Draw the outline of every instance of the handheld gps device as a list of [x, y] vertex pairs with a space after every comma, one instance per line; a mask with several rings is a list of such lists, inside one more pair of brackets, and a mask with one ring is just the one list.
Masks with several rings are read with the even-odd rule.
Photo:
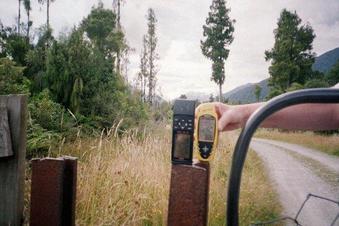
[[198, 151], [198, 156], [199, 160], [204, 161], [210, 161], [213, 157], [218, 141], [218, 131], [217, 129], [218, 117], [213, 103], [203, 103], [198, 106], [196, 110], [196, 116], [195, 139], [195, 146]]
[[172, 152], [172, 163], [177, 164], [191, 164], [192, 162], [193, 151], [194, 129], [194, 125], [196, 101], [192, 100], [177, 99], [174, 103], [173, 112], [173, 117]]

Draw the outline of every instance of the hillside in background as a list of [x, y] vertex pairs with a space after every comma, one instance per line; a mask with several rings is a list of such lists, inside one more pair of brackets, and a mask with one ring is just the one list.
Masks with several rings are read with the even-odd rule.
[[263, 80], [258, 83], [249, 83], [238, 87], [224, 94], [224, 100], [225, 100], [229, 103], [236, 104], [240, 104], [257, 102], [256, 96], [255, 95], [255, 89], [256, 85], [260, 86], [261, 90], [260, 94], [259, 101], [263, 101], [265, 99], [269, 92], [268, 81], [268, 79], [264, 79], [266, 80]]
[[312, 67], [313, 70], [316, 70], [325, 73], [329, 71], [332, 67], [339, 59], [339, 47], [338, 47], [323, 54], [317, 57], [316, 56], [315, 62]]
[[[258, 85], [262, 88], [260, 97], [258, 101], [264, 101], [269, 92], [268, 79], [264, 79], [258, 83], [249, 83], [238, 87], [228, 92], [223, 95], [225, 100], [228, 100], [229, 103], [237, 104], [242, 103], [242, 104], [247, 103], [252, 103], [257, 101], [255, 95], [254, 90], [255, 92], [255, 86]], [[316, 58], [312, 68], [315, 70], [325, 73], [329, 71], [334, 64], [339, 60], [339, 47], [329, 51], [317, 57]]]

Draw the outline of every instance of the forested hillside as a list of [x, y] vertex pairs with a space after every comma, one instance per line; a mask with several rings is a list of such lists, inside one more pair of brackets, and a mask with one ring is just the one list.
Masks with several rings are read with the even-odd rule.
[[315, 59], [315, 62], [312, 67], [313, 70], [323, 72], [321, 73], [325, 73], [329, 71], [336, 63], [339, 59], [339, 47], [334, 49], [333, 49], [322, 54]]
[[[326, 52], [315, 58], [315, 61], [312, 67], [314, 72], [318, 71], [320, 79], [315, 81], [309, 82], [305, 88], [327, 87], [335, 84], [339, 81], [337, 76], [338, 74], [338, 67], [339, 57], [339, 47], [334, 49]], [[232, 104], [245, 103], [251, 103], [259, 101], [263, 101], [267, 99], [270, 91], [269, 83], [269, 79], [265, 79], [257, 83], [250, 83], [237, 87], [230, 91], [223, 94], [225, 100]], [[259, 98], [257, 98], [255, 91], [257, 86], [260, 91], [259, 94]], [[325, 83], [320, 80], [327, 81]]]

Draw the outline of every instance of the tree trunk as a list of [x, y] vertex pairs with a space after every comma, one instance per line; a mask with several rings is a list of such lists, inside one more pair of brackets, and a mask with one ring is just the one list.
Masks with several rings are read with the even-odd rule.
[[29, 44], [29, 39], [30, 25], [30, 12], [28, 9], [27, 14], [27, 21], [28, 19], [27, 24], [27, 32], [26, 37], [27, 35], [26, 39], [27, 37], [27, 41]]
[[[152, 105], [153, 99], [152, 101], [153, 97], [153, 51], [151, 46], [150, 49], [150, 53], [149, 64], [150, 66], [149, 71], [150, 69], [149, 78], [149, 104]], [[152, 45], [152, 40], [152, 39], [151, 37], [150, 44], [151, 42], [150, 46], [151, 44]]]
[[121, 66], [120, 68], [121, 61], [120, 50], [118, 50], [117, 53], [117, 62], [116, 66], [117, 72], [120, 76], [121, 73]]
[[149, 85], [148, 83], [149, 87], [149, 91], [148, 100], [150, 105], [152, 105], [152, 101], [153, 103], [152, 99], [153, 93], [152, 91], [153, 87], [152, 89], [153, 84], [152, 77], [151, 79], [151, 74], [148, 76], [150, 76], [149, 79]]
[[223, 101], [222, 90], [222, 85], [220, 82], [219, 87], [219, 102], [222, 102]]
[[47, 29], [49, 29], [49, 8], [50, 0], [47, 0]]
[[143, 92], [143, 101], [146, 102], [146, 89], [147, 79], [148, 78], [144, 77]]
[[120, 0], [118, 0], [118, 5], [117, 9], [118, 7], [117, 12], [117, 26], [120, 31], [121, 26], [120, 21]]
[[20, 34], [20, 29], [21, 15], [21, 0], [19, 0], [18, 3], [19, 3], [18, 12], [18, 29], [17, 27], [18, 31], [18, 34]]
[[[119, 32], [121, 31], [120, 16], [120, 0], [118, 0], [117, 13], [117, 28]], [[120, 75], [121, 73], [121, 56], [120, 49], [118, 49], [117, 54], [117, 71]]]

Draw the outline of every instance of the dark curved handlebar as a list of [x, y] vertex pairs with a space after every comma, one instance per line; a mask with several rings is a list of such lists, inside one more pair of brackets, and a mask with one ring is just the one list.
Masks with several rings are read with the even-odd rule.
[[320, 89], [308, 89], [286, 93], [274, 98], [258, 109], [252, 114], [242, 131], [237, 141], [233, 156], [230, 176], [228, 185], [227, 200], [227, 209], [226, 213], [228, 226], [239, 226], [239, 199], [242, 171], [251, 139], [254, 133], [262, 121], [272, 114], [286, 107], [298, 104], [307, 103], [339, 103], [339, 89], [327, 88], [322, 88]]

